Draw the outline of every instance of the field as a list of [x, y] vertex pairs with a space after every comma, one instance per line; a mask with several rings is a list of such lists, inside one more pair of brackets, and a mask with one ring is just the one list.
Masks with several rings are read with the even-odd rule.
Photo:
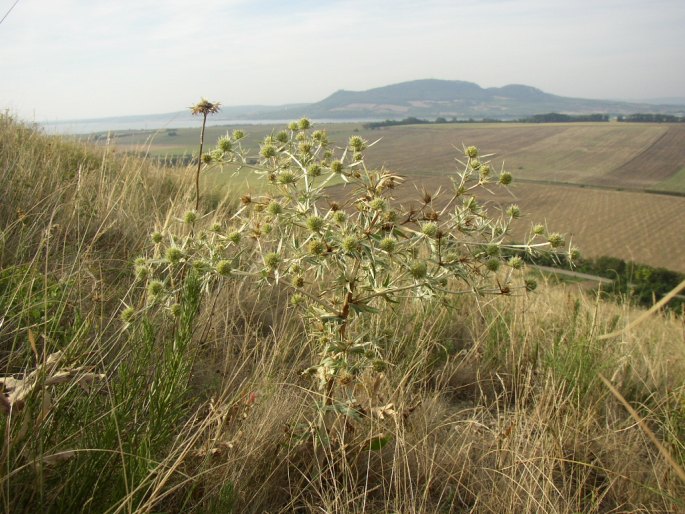
[[[367, 165], [374, 167], [384, 166], [405, 176], [411, 185], [400, 195], [405, 202], [415, 187], [431, 189], [449, 186], [448, 176], [458, 167], [454, 157], [460, 156], [462, 145], [475, 145], [491, 155], [497, 169], [502, 166], [513, 173], [516, 181], [509, 195], [499, 195], [488, 199], [495, 202], [517, 203], [533, 222], [546, 222], [552, 229], [567, 232], [587, 257], [608, 255], [685, 272], [685, 197], [685, 180], [685, 126], [663, 124], [593, 123], [556, 124], [482, 124], [475, 123], [402, 126], [368, 130], [357, 124], [334, 124], [324, 125], [333, 141], [343, 145], [350, 134], [357, 134], [372, 142], [381, 139], [367, 154]], [[198, 130], [180, 129], [175, 131], [137, 132], [115, 136], [118, 149], [158, 156], [191, 155], [197, 144]], [[225, 182], [233, 191], [244, 186], [255, 187], [256, 183], [247, 172], [238, 176], [214, 171], [208, 179], [214, 184]], [[255, 126], [242, 127], [248, 134], [245, 145], [254, 149], [263, 137], [273, 131], [273, 127]], [[211, 142], [233, 127], [210, 127], [206, 138]]]

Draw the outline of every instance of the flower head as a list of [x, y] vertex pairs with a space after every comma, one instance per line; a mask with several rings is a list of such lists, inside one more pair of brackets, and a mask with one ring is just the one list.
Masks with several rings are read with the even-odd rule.
[[220, 110], [220, 102], [210, 102], [206, 99], [202, 98], [200, 102], [190, 107], [192, 114], [195, 115], [201, 114], [205, 116], [216, 113]]

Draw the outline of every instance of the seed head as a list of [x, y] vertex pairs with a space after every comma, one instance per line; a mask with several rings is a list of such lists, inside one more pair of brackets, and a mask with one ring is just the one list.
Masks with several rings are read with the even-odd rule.
[[279, 254], [274, 252], [269, 252], [264, 257], [264, 262], [267, 268], [271, 269], [275, 269], [279, 264], [281, 262], [281, 258]]
[[220, 102], [210, 102], [204, 98], [199, 102], [190, 108], [193, 115], [201, 114], [205, 116], [216, 113], [220, 110]]
[[358, 250], [359, 246], [359, 242], [357, 238], [353, 236], [346, 236], [341, 242], [341, 248], [347, 253], [352, 253]]
[[289, 140], [289, 136], [290, 137], [288, 132], [284, 130], [282, 130], [277, 133], [275, 137], [275, 140], [281, 143], [285, 143]]
[[156, 244], [160, 243], [162, 241], [163, 237], [163, 236], [160, 232], [156, 231], [150, 235], [152, 241]]
[[197, 220], [197, 214], [195, 211], [191, 210], [185, 213], [183, 219], [185, 224], [194, 224]]
[[301, 154], [305, 155], [305, 156], [310, 154], [312, 149], [312, 145], [308, 142], [302, 142], [299, 146], [299, 150]]
[[279, 202], [274, 200], [275, 201], [270, 202], [267, 207], [267, 212], [274, 216], [276, 216], [282, 213], [283, 211], [283, 207]]
[[491, 171], [491, 167], [487, 164], [483, 164], [480, 168], [479, 173], [480, 171], [480, 176], [483, 178], [489, 177]]
[[571, 247], [569, 251], [569, 259], [572, 261], [576, 261], [581, 258], [581, 253], [579, 249], [574, 247]]
[[471, 159], [477, 158], [478, 156], [478, 151], [477, 147], [473, 146], [468, 146], [470, 147], [467, 147], [465, 152], [466, 156], [470, 158]]
[[294, 131], [298, 130], [298, 122], [294, 121], [288, 124], [288, 129], [292, 131]]
[[436, 236], [438, 233], [439, 227], [438, 229], [438, 224], [430, 222], [432, 223], [427, 223], [423, 225], [422, 229], [422, 233], [427, 236], [432, 238]]
[[349, 138], [349, 147], [356, 152], [361, 152], [366, 148], [366, 144], [365, 142], [361, 137], [357, 136], [353, 136]]
[[499, 183], [502, 185], [506, 186], [512, 183], [513, 178], [510, 172], [503, 171], [500, 175], [499, 179]]
[[300, 275], [298, 275], [294, 277], [292, 281], [293, 286], [296, 287], [300, 288], [304, 286], [304, 278]]
[[154, 298], [160, 295], [164, 290], [164, 284], [159, 280], [152, 280], [148, 285], [147, 289], [148, 295]]
[[427, 274], [427, 265], [425, 261], [414, 261], [410, 267], [410, 272], [413, 278], [419, 280], [425, 278]]
[[204, 164], [211, 164], [212, 160], [213, 162], [213, 157], [211, 153], [206, 153], [202, 155], [201, 159]]
[[234, 232], [229, 233], [227, 237], [229, 241], [235, 244], [239, 244], [241, 240], [241, 236], [240, 232], [236, 231], [232, 231]]
[[141, 281], [143, 281], [147, 279], [149, 275], [149, 269], [147, 266], [143, 265], [136, 265], [135, 270], [136, 280]]
[[234, 130], [232, 135], [233, 139], [237, 141], [245, 137], [245, 133], [241, 130], [238, 129]]
[[305, 298], [302, 294], [298, 293], [296, 293], [291, 296], [290, 300], [291, 306], [296, 307], [303, 304], [305, 300]]
[[309, 254], [318, 256], [323, 254], [326, 250], [326, 245], [322, 241], [318, 240], [312, 240], [308, 245], [308, 250]]
[[390, 237], [385, 237], [387, 238], [382, 239], [379, 246], [384, 251], [390, 254], [391, 254], [396, 250], [397, 242], [394, 238]]
[[524, 282], [526, 290], [529, 291], [534, 291], [537, 287], [537, 281], [531, 278], [527, 278]]
[[474, 158], [469, 160], [469, 164], [471, 168], [475, 170], [479, 170], [481, 166], [481, 162], [476, 158]]
[[500, 255], [500, 247], [496, 244], [488, 244], [485, 250], [486, 255], [491, 257]]
[[166, 250], [165, 255], [167, 261], [173, 264], [178, 263], [182, 259], [184, 255], [182, 250], [175, 246], [171, 246]]
[[261, 230], [264, 235], [268, 235], [272, 232], [273, 228], [274, 227], [270, 224], [266, 223], [261, 227]]
[[310, 120], [306, 118], [301, 118], [298, 122], [298, 128], [301, 130], [306, 130], [310, 128], [311, 124]]
[[337, 160], [332, 162], [330, 166], [332, 171], [335, 173], [341, 173], [343, 169], [343, 164], [341, 161]]
[[543, 235], [545, 231], [545, 227], [541, 224], [535, 224], [532, 230], [535, 235]]
[[247, 205], [251, 203], [252, 202], [251, 195], [247, 194], [246, 194], [242, 196], [241, 197], [241, 202], [243, 205]]
[[216, 265], [216, 270], [219, 275], [225, 276], [229, 276], [231, 273], [232, 269], [232, 265], [231, 261], [227, 260], [220, 260]]
[[287, 185], [296, 183], [297, 178], [293, 172], [289, 171], [282, 171], [278, 176], [278, 182], [283, 185]]
[[486, 266], [488, 270], [492, 272], [496, 272], [499, 268], [501, 263], [499, 259], [495, 257], [491, 257], [486, 263]]
[[509, 260], [508, 262], [509, 266], [513, 268], [514, 269], [519, 270], [523, 268], [524, 263], [523, 259], [519, 256], [512, 256]]
[[276, 147], [269, 143], [270, 144], [267, 144], [263, 145], [260, 151], [261, 156], [267, 159], [275, 157], [277, 153], [277, 151]]
[[223, 137], [222, 137], [218, 140], [217, 147], [220, 150], [225, 153], [230, 152], [232, 149], [232, 142], [229, 136], [227, 135]]
[[131, 323], [135, 318], [136, 311], [135, 311], [134, 307], [131, 306], [127, 306], [129, 307], [124, 308], [120, 314], [120, 318], [123, 322], [127, 323]]
[[335, 211], [332, 217], [333, 221], [339, 224], [341, 224], [345, 222], [347, 217], [345, 213], [342, 211]]
[[182, 312], [182, 307], [179, 303], [175, 303], [169, 307], [169, 310], [172, 316], [176, 318], [180, 317], [180, 316]]
[[315, 163], [310, 165], [307, 169], [307, 175], [311, 177], [319, 177], [321, 174], [321, 166]]
[[216, 222], [215, 223], [214, 222], [210, 228], [210, 231], [216, 233], [221, 233], [222, 229], [222, 225], [220, 223]]
[[548, 235], [548, 241], [552, 249], [553, 248], [558, 248], [564, 246], [565, 242], [564, 236], [561, 234], [555, 232]]
[[380, 211], [384, 211], [386, 209], [387, 205], [386, 201], [384, 198], [379, 197], [372, 199], [369, 203], [369, 207], [374, 210]]
[[324, 224], [324, 220], [320, 217], [315, 215], [309, 217], [306, 222], [307, 227], [310, 231], [315, 232], [319, 232], [323, 228]]
[[519, 218], [521, 214], [520, 209], [517, 204], [513, 204], [511, 205], [510, 205], [506, 212], [507, 212], [508, 217], [509, 216], [513, 219], [517, 219]]
[[384, 221], [388, 223], [394, 223], [398, 220], [398, 215], [397, 211], [393, 210], [389, 210], [384, 213]]

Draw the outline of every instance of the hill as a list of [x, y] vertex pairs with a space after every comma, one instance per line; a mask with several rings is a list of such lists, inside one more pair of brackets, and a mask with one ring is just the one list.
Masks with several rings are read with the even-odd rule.
[[[215, 124], [222, 121], [253, 120], [284, 120], [297, 119], [303, 116], [323, 120], [367, 120], [402, 119], [408, 117], [431, 119], [445, 117], [512, 120], [522, 117], [553, 112], [569, 114], [590, 114], [599, 113], [615, 115], [633, 114], [637, 112], [681, 115], [685, 114], [685, 105], [663, 105], [563, 97], [546, 93], [532, 86], [514, 84], [501, 87], [483, 88], [472, 82], [449, 80], [425, 79], [394, 84], [362, 91], [339, 90], [319, 102], [273, 106], [258, 105], [240, 106], [226, 106], [210, 121]], [[91, 130], [81, 129], [81, 133], [98, 131], [111, 129], [142, 128], [145, 123], [148, 127], [185, 127], [191, 120], [190, 113], [186, 110], [171, 113], [86, 120], [77, 120], [48, 123], [53, 126], [66, 126], [87, 123], [98, 127]]]
[[563, 97], [546, 93], [532, 86], [514, 84], [501, 87], [483, 88], [472, 82], [426, 79], [407, 82], [361, 91], [338, 91], [325, 99], [307, 107], [306, 115], [319, 118], [388, 118], [407, 117], [432, 118], [439, 117], [512, 119], [517, 117], [552, 112], [579, 114], [599, 113], [624, 114], [639, 112], [682, 112], [683, 106], [659, 106], [621, 102]]
[[[391, 236], [350, 237], [400, 220], [385, 197], [361, 198], [351, 210], [321, 209], [297, 190], [323, 170], [309, 167], [303, 181], [300, 163], [262, 175], [275, 183], [268, 195], [213, 194], [204, 190], [198, 213], [194, 211], [193, 178], [186, 168], [162, 166], [114, 150], [43, 135], [0, 114], [0, 430], [0, 502], [4, 512], [415, 512], [677, 512], [685, 509], [685, 349], [680, 316], [648, 313], [566, 284], [534, 288], [535, 272], [497, 252], [497, 245], [473, 244], [475, 261], [446, 247], [443, 260], [425, 259], [417, 248]], [[420, 232], [404, 226], [402, 233], [440, 257], [442, 235], [430, 216]], [[463, 289], [463, 275], [497, 277], [499, 289]], [[476, 204], [469, 203], [464, 233], [489, 230]], [[291, 133], [294, 149], [314, 139], [312, 130]], [[328, 268], [355, 261], [348, 276], [333, 276]], [[505, 289], [512, 273], [525, 280], [526, 288]], [[434, 275], [446, 263], [455, 275], [444, 283]], [[339, 301], [325, 301], [320, 312], [301, 303], [331, 297]], [[376, 267], [364, 260], [370, 251], [380, 256]], [[293, 239], [281, 235], [284, 225], [294, 227]], [[363, 208], [369, 224], [356, 223]], [[393, 193], [403, 186], [386, 180]], [[367, 192], [381, 191], [378, 181]]]

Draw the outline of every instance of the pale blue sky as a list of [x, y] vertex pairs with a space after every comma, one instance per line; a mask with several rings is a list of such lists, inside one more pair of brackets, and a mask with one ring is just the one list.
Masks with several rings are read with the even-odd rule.
[[[644, 98], [685, 96], [685, 0], [304, 0], [291, 1], [201, 0], [21, 0], [0, 26], [0, 107], [30, 120], [51, 120], [168, 112], [182, 109], [204, 96], [227, 105], [316, 102], [338, 89], [361, 90], [407, 80], [434, 78], [473, 81], [485, 87], [523, 83], [555, 94], [591, 98]], [[0, 19], [15, 1], [0, 0]]]

